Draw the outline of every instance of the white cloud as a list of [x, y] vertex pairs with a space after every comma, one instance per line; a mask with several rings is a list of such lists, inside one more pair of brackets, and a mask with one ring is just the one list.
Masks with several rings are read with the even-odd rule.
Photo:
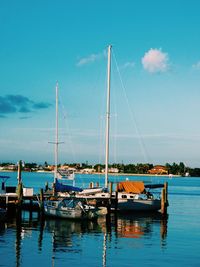
[[161, 51], [161, 49], [150, 49], [149, 51], [145, 53], [144, 57], [142, 58], [142, 62], [144, 69], [151, 73], [162, 72], [163, 72], [167, 71], [169, 66], [168, 63], [168, 54]]
[[79, 59], [79, 60], [76, 65], [79, 67], [80, 67], [87, 64], [92, 63], [96, 61], [102, 59], [100, 58], [104, 57], [105, 53], [104, 50], [102, 53], [94, 54], [92, 54], [86, 57]]
[[193, 69], [200, 70], [200, 61], [196, 62], [198, 63], [192, 65]]

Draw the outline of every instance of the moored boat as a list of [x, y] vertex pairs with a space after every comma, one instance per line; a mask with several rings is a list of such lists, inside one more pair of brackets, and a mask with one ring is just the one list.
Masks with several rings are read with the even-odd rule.
[[[87, 194], [87, 198], [93, 197], [98, 198], [110, 198], [112, 203], [111, 208], [121, 212], [126, 211], [157, 211], [161, 209], [161, 197], [154, 194], [149, 192], [151, 188], [161, 188], [165, 185], [161, 185], [157, 187], [152, 185], [148, 187], [144, 185], [143, 181], [134, 182], [136, 181], [126, 181], [117, 183], [117, 188], [116, 192], [108, 193], [108, 186], [109, 182], [108, 175], [109, 151], [110, 127], [110, 85], [111, 63], [111, 45], [108, 48], [108, 54], [107, 77], [107, 98], [106, 121], [106, 130], [105, 165], [105, 187], [107, 190], [107, 192], [99, 192], [95, 194], [94, 191], [91, 195]], [[76, 194], [83, 194], [82, 192]]]
[[46, 201], [44, 205], [44, 213], [45, 215], [59, 218], [70, 219], [77, 219], [82, 220], [86, 219], [89, 220], [93, 220], [97, 218], [98, 216], [98, 211], [94, 206], [88, 205], [87, 204], [83, 199], [71, 198], [63, 198], [65, 199], [52, 200]]
[[[134, 181], [127, 181], [118, 183], [116, 192], [108, 192], [109, 183], [108, 174], [109, 152], [110, 114], [110, 85], [111, 63], [111, 46], [109, 46], [108, 49], [107, 82], [107, 98], [106, 121], [106, 131], [105, 168], [105, 186], [101, 188], [94, 188], [75, 190], [73, 187], [71, 191], [76, 198], [97, 199], [95, 200], [101, 199], [103, 202], [103, 199], [111, 199], [112, 205], [110, 207], [118, 211], [157, 211], [161, 209], [161, 197], [159, 191], [159, 196], [155, 196], [154, 194], [150, 193], [149, 189], [156, 188], [153, 184], [148, 187], [141, 181], [137, 182], [137, 189], [133, 187]], [[58, 143], [58, 127], [56, 127], [56, 135], [55, 148], [56, 154], [55, 167], [55, 178], [57, 177], [57, 173]], [[56, 191], [57, 195], [63, 196], [70, 195], [70, 189], [66, 188], [63, 190], [57, 188]], [[167, 198], [165, 198], [166, 202], [164, 204], [168, 205]], [[54, 184], [58, 182], [56, 178]], [[164, 193], [167, 194], [167, 188]], [[164, 185], [161, 185], [160, 188], [164, 187]], [[58, 126], [58, 123], [55, 125]]]
[[120, 211], [157, 211], [161, 209], [161, 204], [160, 193], [158, 196], [150, 192], [150, 189], [163, 188], [164, 186], [163, 184], [155, 185], [146, 185], [146, 187], [142, 181], [122, 181], [117, 184], [117, 195], [118, 193], [117, 200], [117, 209]]
[[[111, 199], [111, 209], [120, 212], [127, 212], [141, 211], [139, 212], [146, 211], [144, 212], [159, 211], [161, 208], [161, 204], [160, 189], [164, 187], [164, 184], [146, 185], [141, 181], [124, 181], [118, 183], [117, 186], [116, 191], [111, 193], [107, 192], [103, 192], [94, 194], [87, 195], [84, 197], [88, 199], [92, 198], [97, 200], [100, 199], [100, 200], [107, 199]], [[77, 196], [81, 197], [80, 193], [76, 193]], [[155, 189], [153, 193], [152, 189]]]

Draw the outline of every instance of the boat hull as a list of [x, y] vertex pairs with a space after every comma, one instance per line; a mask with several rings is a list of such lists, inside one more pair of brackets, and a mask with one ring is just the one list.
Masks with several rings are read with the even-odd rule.
[[161, 201], [157, 199], [156, 200], [146, 199], [119, 199], [118, 202], [117, 209], [122, 212], [123, 211], [157, 211], [161, 209]]
[[47, 216], [49, 216], [57, 218], [69, 219], [73, 219], [84, 220], [84, 219], [91, 220], [96, 219], [98, 215], [96, 211], [91, 209], [92, 210], [85, 210], [69, 208], [55, 208], [51, 206], [45, 205], [44, 210], [44, 214]]

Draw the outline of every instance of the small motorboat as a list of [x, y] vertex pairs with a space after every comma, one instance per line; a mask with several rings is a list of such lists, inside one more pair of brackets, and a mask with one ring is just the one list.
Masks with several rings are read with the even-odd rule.
[[97, 218], [98, 216], [98, 210], [95, 206], [89, 205], [87, 204], [85, 200], [81, 199], [73, 198], [66, 198], [62, 199], [48, 200], [44, 203], [44, 213], [45, 215], [59, 218], [70, 219], [78, 219], [82, 220], [83, 219], [92, 220]]

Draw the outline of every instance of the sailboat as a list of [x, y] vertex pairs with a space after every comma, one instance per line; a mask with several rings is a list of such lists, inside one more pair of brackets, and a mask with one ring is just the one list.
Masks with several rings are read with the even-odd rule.
[[[157, 211], [161, 209], [161, 202], [160, 198], [155, 198], [155, 196], [150, 192], [151, 186], [147, 187], [142, 181], [124, 181], [118, 183], [115, 194], [112, 194], [111, 198], [115, 199], [117, 201], [114, 204], [118, 211]], [[109, 150], [109, 142], [110, 120], [110, 84], [111, 62], [111, 45], [108, 48], [108, 61], [107, 74], [108, 72], [107, 79], [107, 100], [106, 123], [106, 145], [105, 180], [105, 186], [108, 186], [108, 172]], [[159, 188], [165, 185], [154, 185], [153, 188]]]
[[[88, 205], [84, 198], [79, 199], [75, 197], [70, 192], [80, 192], [83, 190], [77, 187], [68, 185], [63, 183], [59, 181], [65, 179], [74, 181], [74, 172], [70, 171], [65, 171], [64, 173], [58, 169], [58, 145], [62, 143], [59, 142], [58, 135], [58, 82], [56, 85], [56, 125], [55, 142], [49, 142], [55, 144], [55, 160], [54, 177], [54, 181], [53, 185], [54, 189], [54, 197], [49, 199], [44, 202], [44, 214], [47, 216], [51, 216], [59, 218], [70, 219], [87, 219], [91, 220], [97, 218], [98, 214], [98, 209], [92, 205]], [[58, 195], [63, 192], [69, 192], [62, 197]]]
[[[161, 209], [161, 202], [160, 197], [155, 197], [153, 193], [149, 192], [152, 189], [165, 187], [163, 184], [145, 186], [142, 181], [125, 181], [117, 183], [117, 190], [110, 195], [110, 193], [102, 192], [88, 194], [87, 198], [111, 198], [111, 208], [116, 209], [121, 212], [126, 211], [157, 211]], [[105, 188], [108, 189], [109, 179], [108, 174], [109, 152], [109, 147], [110, 125], [110, 102], [111, 68], [111, 45], [109, 45], [108, 48], [107, 76], [107, 98], [106, 121], [106, 137], [105, 160]], [[76, 194], [79, 195], [84, 193], [81, 192]]]
[[[161, 199], [159, 195], [158, 197], [151, 192], [151, 189], [163, 188], [165, 186], [162, 184], [150, 185], [146, 185], [141, 181], [123, 181], [118, 183], [116, 187], [116, 192], [109, 193], [108, 191], [109, 179], [108, 175], [109, 151], [110, 127], [110, 104], [111, 66], [111, 45], [109, 45], [108, 48], [107, 76], [107, 97], [106, 120], [106, 136], [105, 159], [105, 183], [104, 188], [93, 188], [89, 189], [73, 190], [75, 197], [82, 198], [91, 199], [111, 199], [111, 208], [121, 212], [128, 211], [157, 211], [161, 209]], [[58, 136], [55, 143], [58, 147]], [[63, 194], [62, 192], [58, 192], [59, 195]], [[57, 173], [57, 169], [56, 167], [55, 173]], [[69, 193], [69, 191], [65, 190]]]
[[[102, 192], [104, 188], [100, 187], [90, 188], [86, 188], [82, 189], [75, 186], [75, 174], [74, 170], [66, 169], [65, 170], [58, 168], [58, 145], [64, 143], [59, 141], [59, 137], [58, 130], [59, 129], [58, 122], [58, 83], [56, 83], [56, 113], [55, 142], [48, 142], [55, 145], [55, 158], [54, 179], [54, 188], [58, 196], [63, 197], [68, 197], [70, 196], [72, 192], [79, 192], [82, 196], [90, 194]], [[73, 181], [73, 185], [69, 185], [65, 183], [63, 183], [66, 182]]]

